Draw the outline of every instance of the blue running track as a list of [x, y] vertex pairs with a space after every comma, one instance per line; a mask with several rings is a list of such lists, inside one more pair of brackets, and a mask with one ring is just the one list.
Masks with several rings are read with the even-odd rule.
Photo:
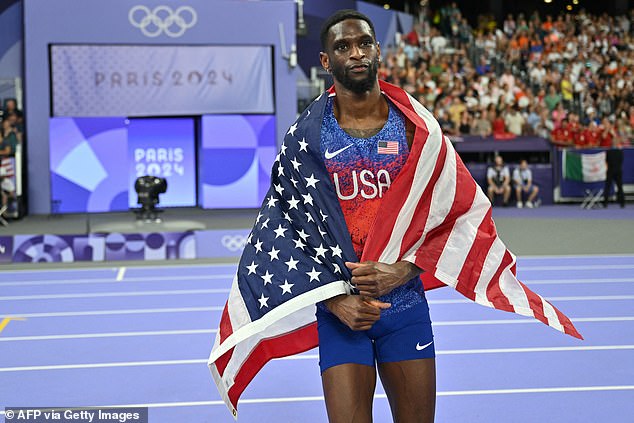
[[[0, 411], [6, 406], [44, 407], [149, 406], [150, 423], [218, 423], [234, 421], [216, 392], [206, 362], [235, 269], [236, 265], [174, 265], [52, 270], [0, 270]], [[521, 257], [518, 264], [519, 278], [556, 305], [573, 320], [586, 341], [563, 335], [533, 320], [472, 304], [447, 287], [429, 292], [437, 354], [438, 397], [436, 423], [634, 423], [634, 256], [577, 256], [573, 257]], [[274, 423], [327, 422], [315, 349], [304, 354], [269, 362], [246, 390], [239, 406], [240, 422]], [[390, 422], [388, 400], [379, 386], [375, 403], [375, 422]]]

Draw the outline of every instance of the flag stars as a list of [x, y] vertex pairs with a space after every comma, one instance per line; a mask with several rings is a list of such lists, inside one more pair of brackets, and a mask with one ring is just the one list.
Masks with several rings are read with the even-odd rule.
[[281, 164], [281, 162], [278, 166], [277, 171], [278, 169], [278, 177], [283, 176], [284, 176], [284, 168]]
[[302, 241], [301, 239], [294, 239], [293, 241], [295, 244], [295, 248], [297, 249], [301, 249], [303, 250], [306, 246]]
[[327, 233], [320, 228], [322, 227], [318, 227], [318, 232], [319, 232], [321, 237], [324, 238], [326, 237]]
[[270, 197], [269, 198], [267, 204], [269, 208], [275, 207], [276, 202], [279, 201], [278, 199], [272, 196]]
[[307, 219], [307, 223], [312, 222], [314, 222], [314, 220], [311, 214], [309, 213], [311, 212], [306, 212], [305, 214]]
[[321, 245], [320, 243], [319, 247], [317, 247], [315, 248], [316, 256], [325, 258], [325, 253], [329, 250], [325, 248], [324, 248], [322, 243]]
[[299, 200], [295, 199], [294, 195], [293, 197], [292, 195], [290, 200], [288, 200], [289, 208], [289, 210], [294, 209], [298, 209], [297, 204], [298, 206]]
[[339, 265], [335, 263], [333, 263], [334, 271], [336, 273], [342, 274], [341, 270]]
[[288, 262], [287, 260], [285, 263], [288, 267], [288, 270], [289, 272], [294, 269], [294, 270], [298, 270], [297, 265], [299, 262], [299, 260], [295, 260], [291, 255]]
[[248, 275], [257, 273], [256, 272], [256, 269], [258, 266], [259, 265], [254, 263], [256, 262], [252, 261], [251, 265], [245, 267], [249, 270]]
[[286, 155], [286, 151], [287, 147], [285, 144], [282, 144], [280, 152], [281, 155]]
[[325, 222], [328, 217], [329, 216], [325, 214], [320, 210], [319, 209], [320, 216], [321, 214], [322, 222]]
[[275, 274], [269, 274], [268, 269], [265, 274], [260, 277], [263, 279], [265, 287], [268, 284], [272, 284], [272, 279], [274, 275]]
[[297, 123], [295, 123], [290, 126], [288, 131], [287, 134], [294, 136], [294, 134], [297, 129]]
[[252, 240], [252, 233], [250, 233], [246, 241], [247, 244], [250, 244]]
[[271, 263], [274, 260], [279, 260], [278, 254], [280, 251], [281, 250], [276, 250], [274, 246], [270, 249], [272, 250], [266, 253], [270, 256]]
[[316, 189], [316, 185], [319, 181], [318, 179], [314, 178], [314, 174], [311, 174], [311, 176], [307, 178], [305, 176], [306, 184], [307, 182], [307, 187], [311, 187]]
[[263, 293], [262, 293], [261, 297], [258, 300], [258, 301], [260, 304], [260, 309], [262, 309], [264, 307], [269, 307], [267, 303], [269, 299], [269, 297], [265, 297]]
[[300, 148], [300, 152], [301, 151], [307, 152], [307, 148], [308, 144], [305, 140], [305, 138], [303, 138], [302, 141], [299, 141]]
[[290, 216], [287, 212], [283, 212], [284, 219], [292, 223], [292, 220]]
[[297, 188], [298, 181], [296, 180], [295, 180], [292, 176], [290, 180], [294, 187]]
[[274, 231], [276, 235], [275, 239], [279, 238], [280, 237], [284, 237], [284, 233], [288, 230], [287, 228], [283, 228], [281, 224], [279, 224], [277, 229], [274, 230]]
[[270, 220], [268, 217], [263, 223], [262, 221], [261, 228], [261, 229], [268, 228], [268, 224]]
[[256, 252], [262, 252], [262, 248], [263, 242], [262, 242], [258, 239], [254, 245]]
[[284, 189], [281, 185], [275, 184], [274, 187], [276, 192], [280, 195], [281, 197], [284, 190]]
[[304, 203], [307, 204], [311, 204], [309, 205], [313, 206], [313, 199], [310, 193], [305, 195], [303, 193], [302, 196], [304, 199]]
[[302, 239], [304, 241], [311, 235], [306, 234], [302, 228], [301, 230], [297, 231], [298, 234]]
[[294, 157], [292, 161], [291, 159], [291, 164], [292, 164], [295, 171], [299, 171], [299, 167], [301, 166], [301, 162], [297, 161]]
[[285, 283], [279, 286], [282, 290], [282, 295], [284, 295], [286, 293], [292, 294], [291, 288], [295, 285], [294, 284], [290, 284], [285, 278]]
[[337, 257], [342, 258], [342, 252], [341, 248], [337, 245], [333, 246], [335, 247], [330, 247], [333, 257]]
[[313, 265], [311, 272], [306, 272], [306, 273], [310, 278], [309, 282], [311, 282], [314, 280], [318, 282], [319, 282], [319, 275], [322, 273], [315, 270], [314, 266]]

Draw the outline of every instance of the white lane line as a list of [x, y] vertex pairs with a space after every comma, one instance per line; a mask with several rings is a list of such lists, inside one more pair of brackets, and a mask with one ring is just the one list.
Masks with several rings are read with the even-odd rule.
[[[583, 386], [561, 387], [537, 388], [498, 389], [476, 390], [444, 391], [437, 392], [436, 396], [462, 396], [485, 395], [499, 395], [518, 394], [541, 393], [564, 393], [587, 392], [614, 391], [625, 391], [634, 390], [634, 385], [614, 385], [610, 386]], [[226, 406], [222, 400], [213, 400], [211, 401], [199, 401], [152, 403], [124, 404], [96, 405], [89, 408], [137, 408], [141, 407], [156, 408], [190, 407], [195, 406]], [[301, 397], [254, 398], [241, 398], [239, 403], [243, 405], [250, 404], [285, 403], [324, 401], [324, 396], [303, 396]], [[375, 394], [374, 399], [387, 399], [386, 394]], [[4, 411], [0, 411], [0, 414], [4, 414]]]
[[593, 278], [581, 279], [583, 278], [575, 279], [553, 279], [535, 280], [522, 278], [520, 277], [521, 280], [529, 286], [534, 285], [541, 285], [564, 284], [590, 284], [613, 283], [630, 283], [634, 282], [634, 278]]
[[[487, 325], [512, 324], [531, 324], [542, 323], [535, 319], [521, 318], [508, 318], [510, 319], [488, 320], [471, 320], [432, 322], [432, 326], [454, 326]], [[571, 321], [576, 323], [583, 322], [611, 322], [634, 321], [634, 316], [620, 316], [616, 317], [598, 317], [576, 318], [571, 318]]]
[[231, 289], [227, 288], [228, 289], [200, 289], [178, 290], [140, 291], [142, 292], [114, 292], [92, 293], [62, 294], [24, 295], [26, 296], [8, 296], [0, 297], [0, 301], [34, 300], [62, 299], [81, 298], [121, 297], [155, 296], [172, 295], [214, 294], [223, 293], [229, 293]]
[[121, 337], [152, 336], [179, 335], [206, 334], [204, 335], [216, 333], [217, 329], [193, 329], [191, 330], [175, 330], [153, 331], [122, 332], [100, 333], [75, 334], [61, 335], [47, 335], [29, 336], [7, 337], [0, 337], [0, 342], [25, 341], [57, 340], [76, 339], [108, 338]]
[[[605, 296], [556, 296], [544, 297], [546, 300], [555, 302], [556, 301], [560, 302], [563, 301], [602, 301], [625, 300], [634, 300], [634, 295], [609, 295]], [[428, 303], [432, 305], [435, 304], [474, 304], [474, 302], [468, 299], [440, 299], [436, 300], [428, 300]]]
[[548, 270], [552, 271], [567, 270], [573, 270], [577, 271], [584, 270], [621, 270], [634, 269], [634, 264], [600, 264], [596, 265], [546, 265], [538, 266], [522, 265], [518, 265], [518, 271], [539, 271]]
[[[126, 283], [135, 282], [148, 282], [171, 281], [199, 281], [216, 280], [218, 279], [231, 281], [234, 277], [234, 273], [227, 274], [193, 275], [156, 276], [130, 277], [126, 279]], [[117, 282], [113, 274], [113, 278], [93, 278], [66, 280], [31, 280], [23, 281], [1, 282], [0, 286], [34, 286], [61, 285], [111, 283]]]
[[[190, 330], [145, 331], [137, 332], [88, 333], [82, 334], [52, 335], [21, 336], [17, 337], [0, 337], [0, 342], [25, 341], [55, 340], [68, 339], [110, 338], [115, 337], [150, 336], [175, 335], [204, 334], [216, 333], [217, 329], [194, 329]], [[482, 325], [524, 324], [540, 324], [542, 323], [534, 319], [523, 319], [485, 320], [457, 321], [451, 321], [433, 322], [431, 326], [459, 326]], [[576, 318], [570, 319], [574, 322], [611, 322], [634, 321], [634, 316], [627, 316], [623, 317], [600, 317]]]
[[[166, 261], [162, 261], [161, 264], [134, 264], [127, 267], [132, 267], [139, 270], [149, 270], [167, 268], [171, 269], [184, 268], [206, 268], [229, 267], [235, 267], [238, 263], [238, 257], [234, 260], [228, 260], [224, 263], [191, 263], [183, 264], [183, 261], [175, 263], [170, 263]], [[35, 269], [9, 269], [0, 271], [0, 274], [4, 273], [8, 274], [13, 273], [22, 274], [26, 273], [41, 274], [47, 274], [53, 272], [76, 272], [99, 271], [115, 271], [117, 267], [109, 266], [89, 266], [91, 267], [63, 267]], [[72, 266], [72, 264], [68, 262], [68, 266]]]
[[126, 267], [120, 267], [117, 273], [116, 280], [117, 281], [122, 281], [125, 275], [126, 269]]
[[[214, 312], [223, 311], [224, 306], [208, 306], [205, 307], [156, 308], [134, 309], [99, 310], [83, 311], [68, 311], [33, 313], [13, 313], [4, 315], [0, 314], [0, 318], [12, 317], [35, 318], [69, 317], [78, 316], [100, 316], [111, 315], [144, 314], [177, 313], [200, 312]], [[600, 301], [623, 300], [634, 300], [634, 295], [622, 295], [620, 296], [586, 296], [554, 297], [544, 297], [550, 301]], [[428, 304], [472, 304], [473, 302], [467, 299], [446, 299], [442, 300], [429, 300]]]
[[76, 311], [47, 312], [43, 313], [29, 313], [0, 315], [0, 318], [11, 317], [36, 318], [66, 317], [79, 316], [95, 316], [116, 315], [139, 314], [177, 313], [202, 312], [210, 312], [221, 311], [225, 308], [222, 306], [211, 306], [207, 307], [192, 307], [170, 308], [129, 309], [111, 310]]
[[[181, 360], [166, 360], [144, 361], [116, 362], [95, 363], [56, 365], [30, 366], [12, 367], [0, 368], [0, 372], [13, 372], [55, 370], [128, 367], [176, 365], [207, 364], [207, 359], [185, 359]], [[508, 348], [482, 349], [444, 350], [436, 351], [436, 355], [463, 355], [486, 354], [527, 353], [550, 352], [591, 351], [604, 351], [627, 350], [634, 349], [634, 345], [605, 345], [601, 346], [563, 347]], [[300, 354], [276, 359], [274, 361], [316, 360], [320, 357], [316, 354]]]

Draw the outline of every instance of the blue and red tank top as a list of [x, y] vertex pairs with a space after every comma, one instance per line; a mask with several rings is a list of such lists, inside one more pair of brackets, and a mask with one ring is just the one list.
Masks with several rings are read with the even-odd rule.
[[[379, 208], [383, 197], [403, 167], [409, 154], [409, 148], [407, 143], [405, 119], [402, 113], [388, 100], [389, 111], [387, 121], [378, 133], [368, 138], [355, 138], [341, 128], [333, 113], [333, 96], [327, 102], [321, 129], [321, 152], [326, 167], [331, 177], [352, 241], [355, 252], [358, 257], [362, 256], [364, 246], [372, 226], [380, 223]], [[379, 298], [381, 301], [390, 302], [393, 306], [383, 312], [386, 314], [401, 311], [425, 300], [420, 280], [418, 277]]]

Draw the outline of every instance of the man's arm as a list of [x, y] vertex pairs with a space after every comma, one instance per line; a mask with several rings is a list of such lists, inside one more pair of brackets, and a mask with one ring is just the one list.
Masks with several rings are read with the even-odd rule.
[[402, 261], [392, 264], [370, 261], [366, 261], [361, 263], [346, 262], [346, 266], [352, 271], [352, 283], [357, 289], [361, 295], [374, 298], [387, 294], [397, 287], [402, 285], [420, 274], [422, 270], [412, 263], [407, 261]]

